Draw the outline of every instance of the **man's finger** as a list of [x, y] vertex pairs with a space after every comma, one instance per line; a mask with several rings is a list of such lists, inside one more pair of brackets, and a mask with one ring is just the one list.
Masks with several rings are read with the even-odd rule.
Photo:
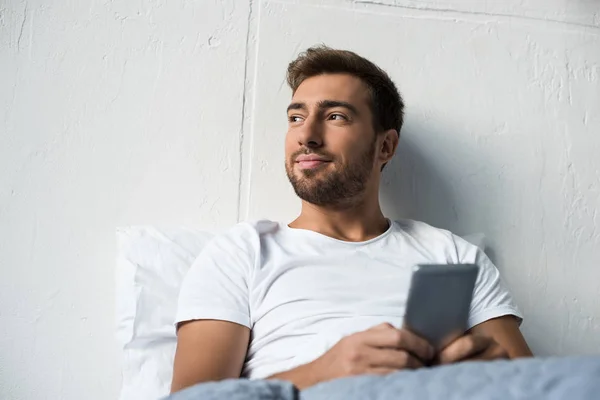
[[396, 329], [392, 324], [385, 322], [377, 325], [376, 325], [369, 329], [370, 330], [387, 330]]
[[389, 329], [373, 330], [365, 339], [366, 344], [375, 347], [396, 349], [399, 350], [404, 350], [414, 355], [424, 361], [429, 361], [435, 354], [434, 348], [424, 339], [409, 331], [404, 329], [397, 329]]
[[395, 370], [404, 369], [413, 369], [420, 368], [424, 366], [423, 362], [408, 352], [407, 351], [388, 348], [378, 348], [372, 350], [369, 354], [369, 366], [372, 368], [380, 368], [378, 367], [397, 369]]
[[433, 346], [424, 339], [409, 330], [401, 329], [395, 339], [397, 348], [405, 350], [422, 360], [426, 362], [430, 361], [435, 356], [435, 350]]
[[439, 355], [440, 364], [448, 364], [460, 361], [474, 356], [483, 352], [494, 343], [492, 339], [484, 336], [470, 335], [466, 335], [461, 337], [443, 349]]

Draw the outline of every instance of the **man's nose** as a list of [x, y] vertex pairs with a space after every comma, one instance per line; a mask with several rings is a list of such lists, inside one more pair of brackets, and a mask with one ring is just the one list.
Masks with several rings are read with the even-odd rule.
[[311, 118], [306, 120], [303, 124], [298, 138], [299, 144], [308, 148], [317, 148], [323, 146], [322, 128], [321, 124], [317, 121]]

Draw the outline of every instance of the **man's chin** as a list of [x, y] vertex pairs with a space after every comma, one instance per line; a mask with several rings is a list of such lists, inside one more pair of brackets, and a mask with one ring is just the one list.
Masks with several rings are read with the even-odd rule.
[[296, 171], [296, 176], [299, 178], [308, 178], [312, 179], [317, 177], [324, 176], [329, 172], [325, 171], [328, 169], [328, 163], [327, 163], [314, 168], [306, 169], [307, 168], [300, 169], [299, 167]]
[[301, 182], [308, 186], [316, 186], [321, 184], [325, 179], [327, 175], [323, 171], [305, 170], [297, 172], [296, 177], [297, 181]]
[[323, 187], [324, 180], [314, 176], [306, 177], [297, 175], [292, 183], [292, 185], [299, 196], [304, 199], [304, 194], [309, 194], [313, 193]]

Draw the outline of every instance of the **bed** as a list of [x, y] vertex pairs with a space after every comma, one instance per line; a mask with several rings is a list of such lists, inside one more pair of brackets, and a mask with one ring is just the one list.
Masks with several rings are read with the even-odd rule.
[[386, 376], [364, 376], [345, 378], [320, 384], [300, 392], [287, 382], [267, 381], [230, 380], [216, 383], [205, 383], [184, 390], [171, 396], [168, 400], [254, 399], [315, 400], [415, 399], [476, 400], [497, 399], [510, 400], [522, 399], [583, 400], [600, 398], [600, 357], [572, 357], [566, 358], [528, 359], [509, 361], [479, 362], [469, 362], [448, 366], [393, 373]]
[[[290, 383], [270, 381], [253, 381], [242, 379], [198, 385], [173, 396], [171, 400], [212, 399], [343, 399], [563, 399], [571, 400], [600, 398], [600, 357], [572, 357], [477, 363], [465, 363], [449, 366], [394, 373], [384, 377], [366, 376], [342, 379], [321, 384], [299, 393]], [[165, 398], [169, 394], [176, 340], [174, 320], [180, 284], [187, 270], [207, 242], [213, 237], [213, 233], [199, 229], [180, 227], [166, 229], [150, 226], [117, 228], [117, 300], [117, 339], [121, 347], [123, 382], [119, 400], [149, 400]], [[482, 235], [473, 235], [466, 239], [482, 247]]]

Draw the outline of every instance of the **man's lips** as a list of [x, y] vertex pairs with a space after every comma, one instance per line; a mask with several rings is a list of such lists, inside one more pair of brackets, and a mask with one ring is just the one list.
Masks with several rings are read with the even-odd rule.
[[296, 163], [303, 169], [310, 169], [318, 167], [331, 161], [319, 155], [311, 154], [307, 154], [309, 155], [303, 154], [305, 155], [299, 155], [296, 159]]
[[297, 161], [297, 164], [303, 169], [310, 169], [318, 167], [325, 164], [329, 162], [330, 161], [322, 160], [308, 160], [304, 161]]

